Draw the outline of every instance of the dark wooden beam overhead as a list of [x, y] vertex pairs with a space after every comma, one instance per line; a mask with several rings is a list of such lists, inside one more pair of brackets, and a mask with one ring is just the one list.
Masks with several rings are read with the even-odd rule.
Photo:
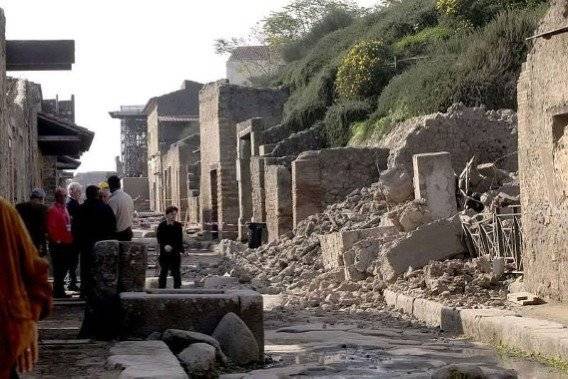
[[75, 44], [74, 40], [6, 40], [6, 69], [9, 71], [33, 71], [56, 70], [71, 70], [73, 62], [75, 64]]

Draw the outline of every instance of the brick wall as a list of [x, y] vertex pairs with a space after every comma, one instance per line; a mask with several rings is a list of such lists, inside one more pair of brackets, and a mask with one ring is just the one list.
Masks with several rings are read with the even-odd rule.
[[301, 221], [311, 215], [321, 212], [326, 206], [340, 201], [352, 191], [369, 185], [379, 180], [379, 171], [387, 168], [388, 150], [377, 148], [360, 148], [346, 147], [304, 152], [292, 163], [292, 188], [293, 220], [294, 228]]
[[[568, 301], [568, 227], [565, 222], [568, 217], [568, 132], [568, 79], [564, 57], [568, 57], [568, 34], [564, 33], [547, 38], [537, 38], [524, 66], [518, 84], [519, 172], [520, 180], [524, 247], [523, 251], [524, 281], [529, 291], [554, 300]], [[544, 18], [536, 34], [564, 27], [568, 22], [565, 11], [568, 5], [565, 1], [558, 1]]]

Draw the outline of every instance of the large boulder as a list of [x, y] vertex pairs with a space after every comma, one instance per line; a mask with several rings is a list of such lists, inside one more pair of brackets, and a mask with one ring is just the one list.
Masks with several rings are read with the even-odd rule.
[[178, 358], [185, 370], [191, 378], [206, 378], [213, 377], [213, 372], [215, 369], [215, 359], [216, 355], [215, 348], [209, 344], [205, 343], [195, 343], [184, 349], [178, 356]]
[[214, 347], [218, 360], [224, 364], [226, 363], [226, 358], [218, 341], [214, 338], [205, 334], [195, 332], [176, 329], [168, 329], [162, 334], [162, 339], [175, 354], [178, 354], [191, 345], [198, 343], [205, 343]]
[[379, 252], [375, 269], [375, 274], [386, 281], [392, 281], [399, 275], [407, 271], [410, 266], [414, 269], [423, 267], [431, 261], [443, 260], [448, 259], [465, 251], [462, 241], [463, 232], [459, 215], [456, 215], [450, 218], [438, 220], [422, 226], [398, 239], [384, 245]]
[[244, 365], [259, 361], [260, 357], [260, 350], [257, 342], [253, 334], [244, 322], [234, 313], [227, 313], [219, 323], [214, 331], [212, 336], [219, 342], [222, 350], [232, 361], [238, 365]]

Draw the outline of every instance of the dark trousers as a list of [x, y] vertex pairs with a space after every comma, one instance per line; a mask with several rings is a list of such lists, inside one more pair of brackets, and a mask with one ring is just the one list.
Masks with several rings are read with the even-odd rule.
[[73, 251], [71, 244], [58, 244], [52, 243], [50, 246], [50, 253], [53, 269], [54, 285], [54, 297], [58, 297], [65, 296], [65, 290], [64, 283], [66, 275], [70, 270]]
[[77, 281], [78, 283], [77, 276], [77, 271], [79, 263], [79, 256], [80, 254], [78, 246], [73, 245], [72, 249], [70, 253], [69, 268], [69, 286], [77, 287]]
[[131, 241], [133, 237], [133, 233], [131, 228], [130, 227], [122, 231], [116, 233], [116, 239], [119, 241]]
[[159, 260], [160, 267], [159, 282], [159, 288], [166, 288], [168, 272], [170, 272], [173, 277], [174, 281], [174, 288], [181, 288], [181, 273], [180, 269], [181, 261], [181, 257], [179, 253], [175, 253], [171, 255], [160, 255]]
[[86, 299], [89, 294], [89, 292], [92, 288], [92, 275], [90, 271], [92, 267], [92, 260], [94, 245], [84, 244], [80, 249], [80, 268], [79, 268], [81, 283], [81, 297]]

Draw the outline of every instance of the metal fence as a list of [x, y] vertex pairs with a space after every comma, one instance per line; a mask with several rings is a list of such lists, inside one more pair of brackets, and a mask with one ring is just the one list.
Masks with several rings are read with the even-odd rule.
[[521, 250], [522, 252], [522, 228], [520, 206], [516, 205], [498, 209], [492, 213], [482, 213], [477, 215], [468, 222], [462, 223], [465, 235], [466, 244], [471, 255], [475, 257], [488, 254], [491, 258], [500, 257], [504, 258], [507, 263], [512, 264], [516, 272], [522, 272], [523, 268]]

